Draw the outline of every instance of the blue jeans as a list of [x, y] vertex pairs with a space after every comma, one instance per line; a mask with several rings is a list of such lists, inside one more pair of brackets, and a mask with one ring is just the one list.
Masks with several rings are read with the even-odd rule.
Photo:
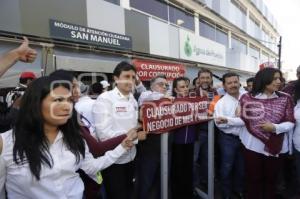
[[223, 197], [227, 198], [231, 196], [232, 189], [233, 190], [241, 194], [244, 190], [244, 175], [245, 171], [244, 166], [244, 161], [241, 147], [241, 143], [239, 137], [231, 134], [227, 134], [220, 132], [218, 140], [220, 151], [220, 155], [221, 161], [220, 170], [221, 186]]

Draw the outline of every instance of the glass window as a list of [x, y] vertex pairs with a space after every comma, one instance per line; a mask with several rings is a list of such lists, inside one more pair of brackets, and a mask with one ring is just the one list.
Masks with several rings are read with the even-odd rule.
[[216, 39], [216, 30], [215, 25], [213, 25], [201, 19], [200, 20], [199, 28], [200, 30], [200, 35], [207, 38], [212, 40], [215, 41]]
[[262, 34], [262, 44], [268, 47], [269, 43], [268, 45], [269, 38], [269, 35], [268, 34], [264, 29], [263, 27]]
[[257, 59], [259, 59], [259, 49], [251, 45], [250, 46], [249, 51], [249, 55], [254, 58]]
[[232, 39], [232, 47], [233, 51], [238, 52], [245, 54], [247, 54], [247, 46], [245, 42], [246, 41], [244, 41], [238, 37], [237, 36], [233, 36]]
[[261, 56], [261, 63], [268, 62], [269, 60], [269, 58], [268, 53], [267, 55], [264, 51]]
[[253, 17], [255, 16], [250, 15], [249, 26], [249, 31], [250, 35], [256, 38], [257, 39], [261, 39], [260, 32], [261, 32], [260, 27], [258, 20]]
[[120, 0], [103, 0], [117, 5], [120, 5]]
[[199, 26], [200, 32], [200, 36], [202, 36], [209, 39], [217, 42], [228, 47], [228, 37], [227, 33], [223, 30], [221, 30], [221, 27], [217, 27], [217, 25], [214, 25], [208, 22], [203, 19], [200, 19]]
[[227, 48], [228, 46], [228, 34], [225, 32], [217, 28], [216, 31], [216, 42], [217, 42], [226, 46]]
[[[178, 25], [191, 30], [194, 31], [194, 16], [191, 14], [173, 6], [169, 6], [169, 20], [170, 22]], [[181, 22], [182, 24], [179, 23]]]
[[237, 26], [242, 29], [245, 29], [246, 27], [246, 9], [241, 3], [236, 0], [231, 0], [231, 1], [233, 8], [233, 13], [231, 15], [231, 19], [233, 23]]
[[134, 8], [150, 14], [165, 20], [168, 21], [168, 8], [167, 4], [157, 0], [130, 0], [130, 6]]

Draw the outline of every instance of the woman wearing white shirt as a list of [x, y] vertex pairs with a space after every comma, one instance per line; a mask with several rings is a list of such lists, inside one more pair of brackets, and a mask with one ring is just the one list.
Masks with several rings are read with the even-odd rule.
[[96, 159], [89, 153], [88, 148], [80, 134], [78, 125], [76, 115], [72, 113], [73, 106], [71, 99], [70, 85], [60, 81], [54, 77], [43, 77], [34, 81], [24, 94], [21, 105], [15, 128], [1, 135], [0, 140], [0, 152], [6, 168], [6, 188], [8, 197], [13, 199], [17, 198], [28, 199], [40, 198], [47, 199], [81, 199], [84, 187], [79, 175], [75, 172], [79, 169], [83, 170], [94, 179], [97, 180], [97, 175], [98, 171], [106, 168], [112, 164], [133, 145], [130, 138], [124, 141], [112, 151], [107, 152], [105, 155]]
[[282, 75], [279, 69], [272, 68], [264, 68], [256, 74], [252, 92], [244, 94], [240, 99], [241, 111], [241, 118], [245, 123], [246, 128], [244, 130], [240, 135], [241, 141], [245, 148], [244, 153], [245, 161], [247, 192], [246, 198], [251, 199], [275, 199], [275, 190], [278, 174], [281, 169], [282, 161], [282, 154], [287, 153], [289, 149], [288, 142], [288, 132], [293, 129], [294, 125], [293, 108], [293, 103], [290, 96], [282, 92], [278, 92], [281, 82]]
[[294, 109], [294, 116], [296, 120], [296, 124], [293, 135], [294, 152], [296, 166], [297, 176], [298, 185], [300, 185], [300, 80], [297, 80], [296, 84], [295, 85], [294, 101], [296, 102], [296, 105]]

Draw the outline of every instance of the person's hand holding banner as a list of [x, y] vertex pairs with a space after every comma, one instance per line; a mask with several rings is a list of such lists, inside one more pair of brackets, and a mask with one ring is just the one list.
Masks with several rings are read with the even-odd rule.
[[227, 118], [223, 117], [219, 117], [215, 119], [216, 124], [227, 124], [228, 122]]

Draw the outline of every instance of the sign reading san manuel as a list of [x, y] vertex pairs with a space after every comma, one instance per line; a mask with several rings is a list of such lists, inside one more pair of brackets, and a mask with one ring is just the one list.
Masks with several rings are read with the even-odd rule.
[[208, 117], [207, 113], [208, 107], [208, 101], [206, 97], [193, 97], [191, 98], [187, 97], [185, 98], [176, 98], [173, 102], [167, 99], [163, 99], [149, 102], [144, 102], [142, 106], [143, 121], [144, 129], [150, 133], [155, 133], [157, 134], [170, 131], [170, 130], [185, 126], [202, 122], [207, 121]]
[[61, 39], [76, 41], [85, 43], [89, 43], [94, 45], [98, 45], [108, 47], [126, 49], [131, 49], [132, 47], [132, 40], [130, 36], [123, 35], [115, 33], [105, 31], [91, 28], [73, 24], [55, 20], [51, 19], [50, 20], [50, 36], [54, 38]]

